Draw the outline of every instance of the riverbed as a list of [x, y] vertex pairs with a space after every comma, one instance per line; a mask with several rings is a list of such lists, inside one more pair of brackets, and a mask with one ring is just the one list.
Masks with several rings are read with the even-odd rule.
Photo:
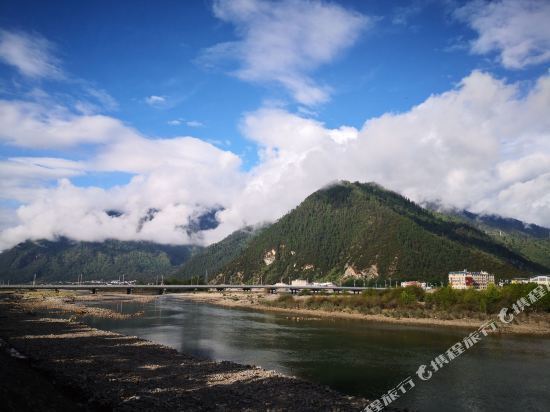
[[[120, 319], [100, 319], [91, 317], [84, 320], [93, 327], [138, 337], [169, 346], [181, 352], [217, 360], [227, 360], [242, 364], [252, 364], [319, 383], [348, 394], [374, 399], [409, 376], [414, 374], [420, 365], [429, 363], [432, 359], [469, 333], [469, 329], [387, 324], [355, 320], [316, 318], [220, 307], [167, 295], [151, 301], [141, 302], [116, 301], [95, 304], [126, 314], [143, 311], [143, 316]], [[509, 335], [490, 335], [455, 361], [447, 365], [427, 382], [421, 382], [411, 391], [396, 402], [395, 406], [423, 411], [547, 411], [550, 404], [550, 338]]]

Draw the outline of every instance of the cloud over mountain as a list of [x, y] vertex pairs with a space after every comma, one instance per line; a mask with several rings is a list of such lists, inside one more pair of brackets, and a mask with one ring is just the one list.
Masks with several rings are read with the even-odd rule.
[[[1, 233], [2, 247], [7, 247], [28, 238], [51, 238], [59, 235], [86, 240], [99, 240], [107, 238], [152, 240], [163, 243], [210, 243], [245, 225], [276, 219], [296, 205], [311, 192], [338, 179], [377, 182], [420, 202], [436, 200], [444, 204], [476, 211], [497, 213], [548, 226], [550, 222], [550, 124], [545, 108], [550, 107], [550, 76], [542, 76], [526, 94], [518, 84], [507, 83], [486, 73], [474, 71], [455, 88], [432, 97], [402, 113], [390, 113], [367, 120], [360, 129], [347, 126], [331, 129], [318, 120], [299, 116], [281, 109], [265, 108], [246, 114], [241, 121], [242, 133], [259, 146], [259, 163], [249, 171], [242, 171], [239, 156], [192, 137], [161, 139], [142, 136], [111, 117], [106, 120], [120, 128], [120, 133], [101, 142], [89, 158], [76, 162], [52, 158], [13, 158], [3, 162], [0, 169], [7, 179], [16, 182], [9, 190], [9, 196], [25, 203], [17, 211], [19, 222]], [[77, 187], [68, 180], [72, 175], [95, 172], [127, 172], [134, 176], [128, 183], [110, 188]], [[184, 229], [190, 218], [215, 208], [218, 228], [189, 235]], [[62, 178], [54, 188], [28, 185], [37, 178], [33, 173], [44, 174], [44, 178]], [[138, 230], [140, 221], [152, 207], [159, 211]], [[44, 123], [22, 121], [40, 133]], [[65, 136], [65, 130], [53, 128], [52, 142], [57, 140], [56, 131]], [[108, 215], [107, 210], [121, 211], [119, 216]], [[78, 124], [80, 117], [75, 114], [72, 121]], [[18, 167], [18, 179], [12, 172]]]

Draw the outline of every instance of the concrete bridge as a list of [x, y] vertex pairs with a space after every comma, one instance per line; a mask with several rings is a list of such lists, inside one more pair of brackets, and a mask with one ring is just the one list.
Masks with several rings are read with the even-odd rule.
[[0, 290], [76, 290], [88, 290], [94, 294], [100, 291], [126, 291], [127, 294], [131, 294], [135, 291], [151, 291], [159, 294], [163, 294], [168, 291], [174, 292], [197, 291], [213, 291], [238, 290], [243, 291], [262, 290], [267, 293], [288, 292], [293, 294], [297, 294], [302, 291], [308, 291], [312, 293], [329, 292], [334, 293], [349, 292], [357, 294], [369, 289], [377, 289], [382, 290], [386, 288], [382, 287], [356, 287], [334, 286], [323, 286], [307, 285], [303, 286], [281, 285], [250, 285], [242, 284], [196, 285], [142, 285], [124, 284], [120, 285], [102, 284], [14, 284], [10, 285], [0, 285]]

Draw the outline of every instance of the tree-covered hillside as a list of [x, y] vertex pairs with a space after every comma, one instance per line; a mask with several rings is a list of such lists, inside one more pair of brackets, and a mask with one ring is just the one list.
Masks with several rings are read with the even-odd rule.
[[220, 270], [219, 281], [223, 275], [248, 281], [257, 281], [261, 278], [270, 282], [300, 278], [335, 280], [341, 279], [344, 275], [372, 279], [383, 278], [440, 281], [446, 279], [448, 271], [466, 268], [473, 270], [487, 270], [501, 277], [509, 277], [523, 273], [544, 271], [548, 269], [514, 252], [471, 225], [442, 218], [393, 192], [385, 190], [378, 185], [343, 182], [312, 194], [296, 208], [252, 239], [239, 255]]
[[126, 279], [135, 279], [145, 281], [154, 281], [157, 275], [167, 276], [173, 274], [176, 269], [193, 255], [201, 247], [191, 246], [179, 246], [163, 245], [147, 242], [129, 242], [110, 240], [103, 242], [77, 242], [62, 238], [55, 241], [27, 241], [1, 253], [0, 258], [0, 280], [15, 282], [27, 282], [33, 279], [35, 273], [38, 281], [76, 281], [80, 273], [84, 280], [113, 280], [118, 279], [124, 274]]
[[527, 224], [516, 219], [509, 218], [493, 215], [481, 215], [465, 211], [451, 210], [440, 212], [445, 216], [464, 222], [469, 223], [493, 238], [493, 240], [504, 245], [515, 252], [534, 262], [546, 267], [550, 267], [550, 229], [532, 224]]
[[175, 273], [175, 277], [182, 279], [200, 278], [206, 281], [210, 275], [215, 275], [221, 267], [239, 255], [252, 237], [260, 233], [261, 229], [253, 229], [251, 226], [246, 228], [236, 231], [221, 241], [211, 245], [199, 252], [192, 257]]

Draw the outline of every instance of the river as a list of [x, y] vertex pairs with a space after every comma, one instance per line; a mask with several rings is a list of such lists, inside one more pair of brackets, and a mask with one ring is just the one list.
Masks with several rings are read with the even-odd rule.
[[[166, 295], [152, 302], [144, 303], [129, 302], [103, 303], [99, 305], [125, 313], [143, 310], [144, 316], [122, 320], [102, 319], [86, 319], [87, 323], [98, 328], [136, 336], [172, 347], [180, 351], [217, 360], [228, 360], [243, 364], [253, 364], [324, 384], [347, 394], [376, 398], [409, 376], [414, 375], [419, 365], [426, 364], [453, 344], [468, 334], [468, 330], [453, 328], [407, 326], [354, 320], [312, 319], [294, 318], [287, 315], [225, 308], [186, 300], [178, 297]], [[446, 366], [425, 383], [415, 379], [417, 386], [392, 405], [419, 411], [550, 411], [550, 339], [545, 338], [507, 335], [491, 335]]]

